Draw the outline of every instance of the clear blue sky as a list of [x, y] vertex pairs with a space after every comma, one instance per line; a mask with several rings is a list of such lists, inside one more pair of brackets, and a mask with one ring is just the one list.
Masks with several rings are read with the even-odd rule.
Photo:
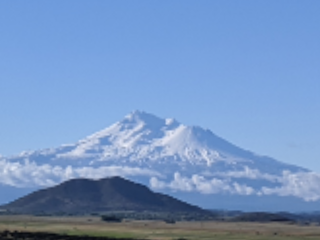
[[289, 0], [285, 1], [193, 0], [121, 1], [72, 0], [66, 1], [5, 0], [0, 2], [0, 154], [6, 156], [25, 151], [57, 146], [63, 143], [72, 143], [121, 119], [125, 115], [135, 109], [143, 110], [162, 117], [173, 117], [188, 125], [198, 125], [210, 129], [215, 133], [237, 145], [263, 155], [267, 155], [320, 172], [320, 0], [301, 1]]

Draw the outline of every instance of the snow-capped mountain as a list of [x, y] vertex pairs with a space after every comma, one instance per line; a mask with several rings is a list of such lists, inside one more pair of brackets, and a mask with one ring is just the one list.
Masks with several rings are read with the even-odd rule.
[[[245, 200], [255, 198], [261, 200], [273, 197], [282, 197], [294, 197], [295, 201], [308, 202], [320, 200], [320, 175], [303, 168], [284, 163], [268, 157], [258, 155], [240, 148], [215, 135], [209, 130], [184, 125], [173, 119], [162, 119], [150, 114], [139, 111], [135, 111], [111, 126], [81, 140], [74, 144], [65, 145], [55, 148], [29, 152], [24, 152], [19, 155], [11, 157], [0, 157], [0, 192], [1, 184], [6, 187], [35, 188], [50, 186], [68, 179], [77, 177], [100, 178], [119, 175], [148, 185], [155, 190], [167, 192], [194, 203], [200, 203], [206, 207], [217, 208], [214, 199], [225, 198], [235, 199], [239, 197]], [[0, 198], [0, 201], [13, 200]]]

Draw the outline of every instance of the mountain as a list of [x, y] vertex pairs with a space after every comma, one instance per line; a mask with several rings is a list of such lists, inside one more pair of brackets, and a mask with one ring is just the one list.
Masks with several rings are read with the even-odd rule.
[[79, 179], [75, 179], [67, 181], [57, 186], [37, 191], [4, 206], [5, 209], [15, 212], [32, 214], [35, 213], [57, 213], [62, 212], [69, 213], [88, 213], [108, 211], [135, 211], [174, 212], [204, 213], [204, 210], [163, 194], [153, 192], [143, 185], [118, 177], [112, 177], [99, 180]]
[[[187, 126], [171, 118], [165, 119], [140, 111], [134, 111], [109, 127], [91, 135], [73, 144], [62, 145], [60, 147], [22, 153], [16, 156], [0, 158], [0, 182], [3, 186], [10, 187], [15, 191], [27, 188], [41, 188], [51, 186], [73, 178], [89, 178], [96, 179], [113, 176], [122, 176], [178, 198], [208, 208], [220, 208], [261, 211], [269, 210], [282, 211], [319, 209], [320, 195], [320, 175], [301, 167], [285, 163], [266, 156], [261, 156], [237, 146], [216, 135], [212, 131], [195, 126]], [[14, 200], [1, 197], [0, 201], [9, 201]]]

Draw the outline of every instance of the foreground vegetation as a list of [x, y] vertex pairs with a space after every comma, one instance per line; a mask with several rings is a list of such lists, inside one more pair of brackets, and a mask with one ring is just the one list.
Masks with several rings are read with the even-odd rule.
[[[261, 223], [239, 222], [199, 221], [201, 222], [177, 222], [173, 224], [169, 224], [162, 221], [131, 221], [125, 220], [121, 222], [103, 222], [100, 217], [46, 217], [24, 216], [0, 216], [0, 232], [9, 231], [27, 232], [36, 233], [42, 232], [59, 234], [60, 236], [47, 238], [43, 237], [42, 239], [50, 239], [54, 240], [65, 239], [87, 239], [83, 237], [77, 238], [75, 236], [107, 237], [113, 239], [117, 238], [136, 239], [170, 240], [175, 239], [200, 240], [271, 240], [320, 240], [320, 227], [311, 225], [309, 226], [301, 226], [296, 224], [282, 223]], [[0, 237], [3, 240], [10, 239], [19, 239], [8, 235], [8, 238]], [[74, 236], [71, 238], [61, 238], [61, 235]], [[37, 240], [36, 235], [35, 238], [24, 238], [30, 240], [32, 239]]]
[[[0, 232], [0, 239], [3, 240], [27, 240], [25, 239], [34, 240], [116, 240], [116, 238], [108, 237], [103, 237], [83, 236], [77, 236], [61, 234], [57, 234], [44, 232], [34, 232], [14, 231], [6, 231], [8, 230]], [[126, 238], [121, 239], [124, 240], [132, 240], [134, 239]]]

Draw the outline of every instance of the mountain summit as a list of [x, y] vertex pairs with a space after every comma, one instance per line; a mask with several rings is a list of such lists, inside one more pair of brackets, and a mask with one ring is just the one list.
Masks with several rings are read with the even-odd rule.
[[186, 165], [202, 166], [219, 168], [227, 166], [234, 170], [239, 169], [243, 170], [244, 166], [253, 165], [259, 168], [263, 165], [271, 173], [279, 173], [284, 169], [298, 171], [304, 169], [276, 161], [270, 158], [260, 157], [248, 151], [243, 150], [215, 135], [209, 130], [205, 130], [199, 127], [191, 127], [183, 125], [173, 119], [162, 119], [150, 114], [139, 111], [135, 111], [128, 115], [121, 121], [80, 141], [76, 144], [62, 148], [55, 159], [65, 159], [84, 158], [91, 159], [90, 165], [94, 165], [103, 162], [112, 162], [116, 164], [124, 161], [126, 163], [131, 162], [139, 165], [162, 164], [171, 165], [170, 169], [176, 165], [180, 168]]
[[0, 158], [0, 182], [6, 187], [10, 186], [24, 188], [35, 188], [51, 186], [66, 180], [74, 178], [102, 178], [110, 176], [124, 176], [129, 179], [148, 185], [152, 188], [184, 198], [207, 207], [216, 208], [216, 201], [210, 200], [222, 197], [230, 197], [230, 205], [237, 196], [247, 200], [249, 196], [260, 200], [279, 198], [291, 197], [302, 202], [314, 202], [320, 200], [320, 187], [318, 188], [320, 181], [320, 176], [303, 168], [281, 162], [266, 156], [261, 156], [241, 148], [217, 136], [212, 132], [201, 127], [187, 126], [171, 118], [163, 119], [151, 114], [140, 111], [134, 111], [109, 127], [91, 135], [73, 144], [63, 145], [59, 147], [30, 152], [24, 152], [19, 155], [7, 158]]

